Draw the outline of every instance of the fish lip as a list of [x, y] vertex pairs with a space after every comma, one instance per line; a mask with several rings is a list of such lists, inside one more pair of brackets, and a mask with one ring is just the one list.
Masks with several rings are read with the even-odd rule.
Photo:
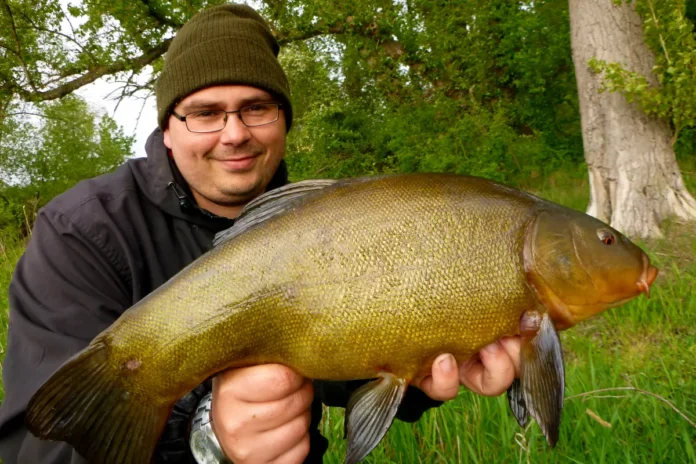
[[650, 298], [650, 287], [656, 278], [659, 272], [658, 268], [650, 264], [650, 261], [647, 255], [643, 255], [643, 259], [644, 267], [643, 271], [639, 279], [638, 278], [637, 286], [639, 293], [645, 293], [648, 298]]

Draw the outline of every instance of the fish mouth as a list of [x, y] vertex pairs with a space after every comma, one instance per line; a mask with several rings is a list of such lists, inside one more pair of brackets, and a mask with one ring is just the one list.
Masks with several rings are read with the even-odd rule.
[[640, 293], [645, 293], [648, 298], [650, 297], [650, 287], [656, 278], [659, 271], [656, 267], [651, 265], [649, 259], [646, 255], [643, 255], [644, 268], [642, 273], [637, 283], [637, 288]]
[[[623, 304], [633, 299], [637, 296], [644, 292], [650, 298], [650, 287], [655, 280], [659, 272], [658, 268], [651, 265], [648, 256], [643, 254], [643, 269], [641, 274], [636, 283], [636, 293], [629, 292], [612, 296], [602, 301], [586, 304], [569, 304], [562, 301], [560, 297], [553, 292], [550, 288], [546, 287], [545, 292], [544, 305], [550, 309], [550, 313], [557, 330], [564, 330], [587, 318], [603, 311]], [[536, 277], [543, 282], [541, 276]]]
[[651, 265], [647, 255], [642, 255], [643, 266], [643, 270], [636, 283], [636, 289], [637, 293], [633, 293], [628, 296], [624, 296], [616, 299], [610, 298], [604, 301], [606, 309], [619, 306], [631, 300], [642, 293], [645, 293], [648, 298], [650, 298], [650, 288], [659, 273], [659, 269]]

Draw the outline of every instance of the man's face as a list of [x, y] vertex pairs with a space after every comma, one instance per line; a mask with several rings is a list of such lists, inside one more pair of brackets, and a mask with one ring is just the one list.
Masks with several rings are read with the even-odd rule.
[[[285, 114], [281, 108], [279, 120], [263, 126], [247, 127], [240, 120], [238, 114], [230, 114], [225, 127], [222, 131], [209, 133], [191, 133], [183, 122], [170, 115], [167, 128], [164, 132], [164, 144], [170, 149], [177, 166], [190, 188], [199, 206], [217, 214], [229, 216], [228, 211], [242, 206], [265, 191], [284, 154], [286, 138]], [[275, 102], [269, 93], [253, 87], [236, 85], [224, 85], [204, 89], [187, 96], [173, 109], [179, 116], [202, 110], [221, 110], [232, 111], [253, 103]]]

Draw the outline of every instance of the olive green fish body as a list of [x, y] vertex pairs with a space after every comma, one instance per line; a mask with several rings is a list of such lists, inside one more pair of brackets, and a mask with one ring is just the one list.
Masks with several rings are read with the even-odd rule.
[[382, 369], [408, 379], [427, 369], [432, 358], [443, 352], [452, 352], [463, 361], [486, 344], [505, 335], [517, 334], [520, 315], [537, 304], [524, 276], [522, 250], [525, 232], [541, 202], [523, 194], [511, 198], [509, 190], [494, 184], [456, 177], [457, 182], [442, 183], [405, 177], [399, 185], [387, 178], [364, 190], [359, 183], [336, 187], [324, 196], [220, 246], [185, 270], [163, 288], [130, 310], [104, 336], [122, 364], [137, 358], [142, 375], [152, 383], [147, 389], [176, 399], [212, 373], [231, 367], [269, 362], [288, 364], [306, 377], [329, 380], [372, 378]]

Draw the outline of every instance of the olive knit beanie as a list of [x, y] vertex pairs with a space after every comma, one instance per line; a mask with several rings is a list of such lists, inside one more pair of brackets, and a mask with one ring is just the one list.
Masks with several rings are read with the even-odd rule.
[[285, 74], [277, 59], [279, 46], [265, 20], [248, 5], [227, 4], [204, 10], [193, 17], [178, 31], [166, 54], [163, 69], [155, 85], [159, 128], [164, 129], [171, 111], [178, 102], [195, 91], [214, 85], [234, 84], [247, 85], [268, 91], [283, 105], [287, 130], [291, 128], [292, 118], [289, 85]]

